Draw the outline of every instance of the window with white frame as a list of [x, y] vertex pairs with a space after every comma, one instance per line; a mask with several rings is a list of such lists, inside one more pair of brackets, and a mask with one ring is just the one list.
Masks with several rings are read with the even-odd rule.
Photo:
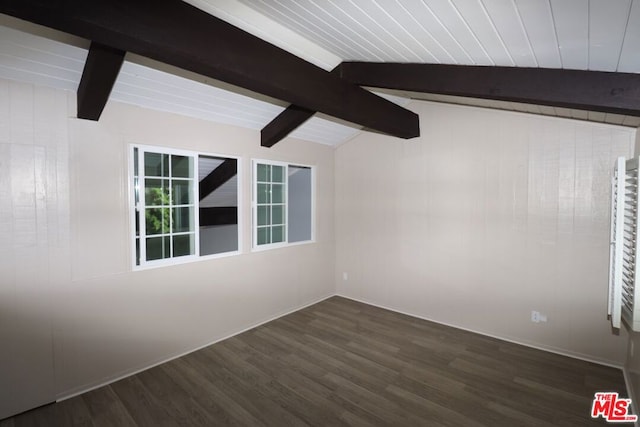
[[134, 266], [139, 267], [149, 267], [189, 261], [204, 256], [237, 252], [239, 243], [237, 159], [219, 156], [205, 155], [193, 152], [156, 147], [132, 146], [132, 219]]
[[286, 245], [292, 243], [313, 241], [313, 168], [308, 166], [291, 165], [284, 163], [260, 160], [253, 162], [253, 248], [263, 248]]

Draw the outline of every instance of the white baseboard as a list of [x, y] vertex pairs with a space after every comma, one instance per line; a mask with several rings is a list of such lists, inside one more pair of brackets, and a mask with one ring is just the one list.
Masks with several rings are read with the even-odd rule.
[[100, 380], [95, 383], [81, 386], [59, 394], [56, 398], [56, 402], [60, 402], [102, 387], [118, 381], [127, 377], [132, 376], [144, 371], [184, 356], [242, 333], [274, 320], [318, 303], [335, 296], [334, 292], [312, 301], [291, 309], [281, 312], [235, 332], [206, 343], [189, 350], [153, 361], [143, 366], [130, 369]]
[[515, 339], [510, 337], [506, 337], [492, 334], [482, 331], [472, 329], [454, 324], [444, 322], [423, 316], [419, 315], [369, 301], [340, 294], [335, 294], [338, 296], [401, 314], [447, 326], [481, 335], [524, 346], [584, 361], [615, 368], [622, 369], [622, 365], [608, 361], [595, 358], [584, 354], [571, 352], [563, 349], [552, 347]]

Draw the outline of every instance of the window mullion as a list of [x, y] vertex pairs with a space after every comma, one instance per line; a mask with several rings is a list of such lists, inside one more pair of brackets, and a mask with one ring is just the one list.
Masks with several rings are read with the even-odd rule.
[[194, 236], [195, 248], [194, 253], [196, 256], [200, 256], [200, 244], [199, 240], [200, 234], [198, 231], [200, 226], [199, 223], [200, 220], [199, 215], [199, 179], [198, 175], [199, 167], [199, 156], [194, 154], [193, 159], [193, 176], [190, 180], [191, 184], [192, 200], [192, 208], [194, 211], [194, 231], [193, 229]]
[[137, 214], [139, 215], [140, 231], [140, 265], [146, 264], [147, 260], [146, 253], [146, 222], [145, 218], [146, 208], [146, 172], [144, 168], [144, 160], [146, 151], [140, 148], [138, 150], [138, 182], [140, 187], [139, 196], [139, 208]]
[[169, 237], [169, 258], [173, 258], [173, 207], [174, 203], [173, 186], [173, 174], [172, 170], [173, 158], [173, 154], [169, 154], [168, 169], [169, 167], [168, 176], [169, 204], [168, 210], [169, 214], [169, 231], [168, 229]]
[[253, 171], [252, 182], [253, 186], [252, 197], [252, 224], [254, 224], [252, 232], [252, 246], [257, 248], [258, 242], [258, 215], [257, 211], [258, 209], [258, 205], [257, 201], [258, 197], [257, 193], [258, 191], [258, 162], [254, 160], [253, 165]]
[[289, 242], [289, 235], [288, 231], [289, 223], [288, 213], [289, 207], [289, 167], [287, 164], [284, 168], [284, 191], [283, 200], [284, 204], [282, 208], [283, 209], [284, 223], [283, 229], [284, 237], [284, 242]]

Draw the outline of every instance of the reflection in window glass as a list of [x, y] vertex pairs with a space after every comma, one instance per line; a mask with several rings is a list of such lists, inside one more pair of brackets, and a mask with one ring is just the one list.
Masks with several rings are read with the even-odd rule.
[[289, 166], [288, 175], [288, 222], [289, 243], [312, 240], [312, 169], [309, 167]]
[[312, 167], [270, 164], [256, 161], [254, 173], [254, 199], [255, 203], [254, 220], [254, 244], [258, 246], [280, 243], [287, 243], [311, 241], [313, 237], [312, 228], [312, 196], [313, 192], [312, 183]]
[[199, 227], [199, 252], [201, 256], [218, 254], [237, 251], [239, 247], [238, 232], [238, 190], [237, 159], [200, 155], [198, 159], [199, 163], [199, 186], [200, 190], [199, 211], [200, 222]]

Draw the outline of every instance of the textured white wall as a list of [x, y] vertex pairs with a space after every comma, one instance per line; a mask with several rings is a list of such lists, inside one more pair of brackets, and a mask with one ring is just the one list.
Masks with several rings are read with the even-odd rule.
[[[634, 142], [634, 129], [484, 109], [415, 101], [408, 107], [420, 114], [422, 137], [407, 141], [364, 133], [336, 150], [336, 281], [339, 294], [475, 331], [584, 358], [621, 365], [624, 360], [627, 336], [612, 336], [606, 316], [609, 215], [609, 179], [615, 156], [631, 154]], [[535, 324], [530, 321], [532, 309], [548, 315], [548, 322]], [[343, 281], [342, 272], [348, 272], [348, 281]]]
[[[318, 144], [287, 140], [270, 149], [260, 147], [258, 132], [114, 103], [108, 105], [99, 123], [70, 119], [72, 196], [73, 264], [72, 298], [65, 300], [65, 318], [61, 320], [65, 332], [57, 357], [69, 364], [60, 373], [59, 391], [81, 389], [118, 373], [125, 373], [236, 332], [334, 293], [333, 192], [333, 149]], [[166, 146], [216, 154], [240, 156], [242, 255], [132, 273], [130, 264], [129, 213], [127, 194], [127, 158], [130, 143]], [[255, 253], [250, 252], [251, 157], [318, 165], [318, 243]]]
[[[259, 132], [109, 102], [99, 123], [69, 118], [75, 116], [75, 93], [0, 80], [0, 340], [0, 418], [94, 386], [222, 338], [325, 297], [334, 293], [333, 148], [287, 138], [272, 149], [259, 148]], [[241, 156], [240, 173], [243, 205], [241, 255], [143, 271], [132, 272], [131, 265], [127, 168], [130, 143], [165, 146], [206, 152]], [[317, 165], [317, 243], [250, 253], [250, 161], [251, 157]]]
[[52, 344], [55, 327], [52, 303], [57, 300], [59, 288], [70, 280], [69, 252], [69, 187], [67, 114], [68, 96], [65, 91], [34, 87], [30, 85], [0, 79], [0, 419], [7, 415], [49, 402], [55, 393]]

